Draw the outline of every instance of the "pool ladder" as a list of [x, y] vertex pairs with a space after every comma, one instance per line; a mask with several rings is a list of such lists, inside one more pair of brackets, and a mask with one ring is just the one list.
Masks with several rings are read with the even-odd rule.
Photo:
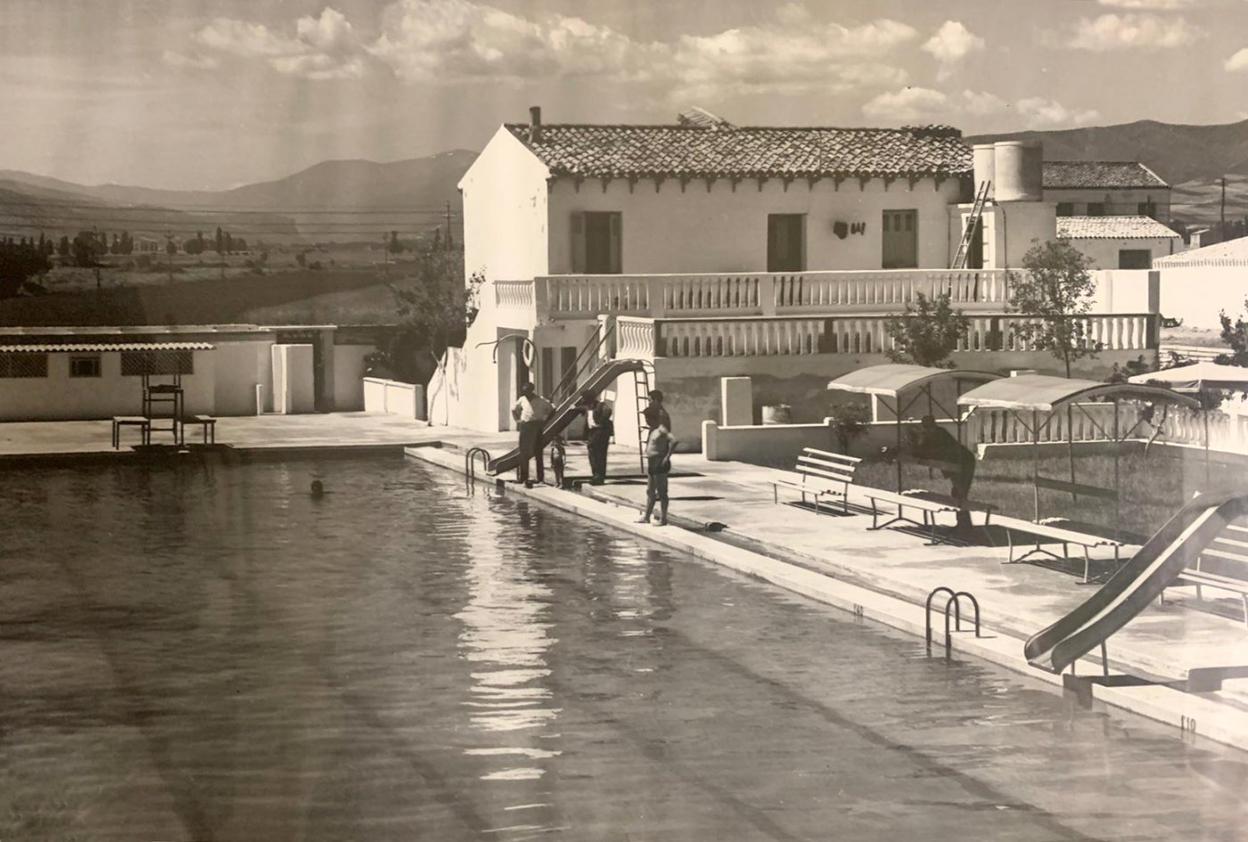
[[484, 470], [488, 474], [490, 464], [492, 460], [489, 453], [485, 448], [477, 446], [469, 449], [465, 455], [465, 467], [464, 472], [470, 493], [475, 487], [475, 473], [478, 460]]
[[962, 598], [969, 600], [974, 612], [974, 630], [976, 639], [981, 637], [980, 610], [978, 602], [973, 595], [965, 591], [956, 591], [943, 585], [932, 590], [927, 597], [925, 608], [926, 645], [930, 654], [933, 633], [932, 628], [932, 601], [940, 594], [948, 594], [943, 610], [945, 624], [945, 659], [951, 659], [951, 649], [950, 608], [953, 608], [954, 631], [962, 632], [962, 620], [960, 606]]

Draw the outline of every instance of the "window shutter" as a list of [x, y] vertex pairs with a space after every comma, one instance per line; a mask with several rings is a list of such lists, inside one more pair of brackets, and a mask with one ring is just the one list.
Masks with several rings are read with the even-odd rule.
[[622, 214], [618, 212], [609, 214], [610, 226], [609, 259], [610, 273], [618, 274], [622, 272]]
[[571, 216], [571, 272], [576, 273], [584, 273], [586, 269], [586, 236], [585, 215], [581, 212], [573, 212]]

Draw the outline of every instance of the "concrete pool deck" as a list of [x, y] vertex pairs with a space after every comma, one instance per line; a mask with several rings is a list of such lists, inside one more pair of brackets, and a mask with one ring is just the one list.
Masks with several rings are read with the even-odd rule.
[[[1025, 637], [1073, 609], [1094, 591], [1069, 574], [1028, 564], [1007, 565], [1004, 546], [928, 546], [924, 536], [902, 529], [868, 530], [870, 515], [817, 514], [785, 500], [773, 505], [771, 480], [784, 472], [739, 463], [706, 461], [699, 455], [678, 454], [671, 484], [673, 518], [685, 528], [660, 528], [632, 523], [645, 499], [636, 451], [613, 448], [610, 483], [576, 494], [545, 486], [528, 489], [509, 482], [505, 489], [612, 525], [897, 628], [923, 634], [923, 601], [932, 589], [942, 585], [974, 594], [982, 606], [986, 636], [955, 635], [953, 647], [1061, 686], [1062, 678], [1031, 668], [1021, 656]], [[483, 445], [497, 455], [514, 445], [515, 433], [486, 434], [424, 424], [392, 415], [341, 414], [220, 418], [216, 441], [239, 452], [273, 454], [401, 451], [445, 468], [463, 472], [465, 449]], [[1199, 610], [1189, 589], [1171, 591], [1164, 606], [1152, 605], [1108, 642], [1112, 669], [1177, 678], [1193, 667], [1248, 664], [1248, 635], [1239, 619]], [[1186, 693], [1160, 686], [1092, 686], [1093, 697], [1248, 751], [1248, 679], [1235, 679], [1216, 692]], [[133, 449], [112, 450], [110, 421], [0, 423], [0, 469], [35, 462], [137, 456]], [[583, 447], [569, 449], [569, 475], [587, 474]], [[1093, 676], [1102, 670], [1097, 656], [1079, 663], [1078, 673]], [[943, 619], [936, 618], [937, 645], [941, 645]], [[851, 505], [867, 503], [851, 495]]]

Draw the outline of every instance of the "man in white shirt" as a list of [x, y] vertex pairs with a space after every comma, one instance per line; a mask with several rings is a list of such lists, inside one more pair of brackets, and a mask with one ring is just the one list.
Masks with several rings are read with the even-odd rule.
[[518, 425], [519, 437], [520, 462], [517, 468], [517, 480], [531, 487], [529, 479], [529, 461], [536, 458], [536, 482], [544, 483], [544, 460], [541, 445], [541, 432], [553, 409], [549, 401], [536, 394], [533, 383], [525, 383], [521, 388], [519, 398], [512, 408], [512, 414]]

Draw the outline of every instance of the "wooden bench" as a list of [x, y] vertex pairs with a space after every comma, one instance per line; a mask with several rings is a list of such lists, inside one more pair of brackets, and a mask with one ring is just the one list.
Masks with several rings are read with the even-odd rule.
[[[1202, 598], [1202, 588], [1207, 587], [1239, 594], [1243, 604], [1245, 626], [1248, 627], [1248, 527], [1232, 524], [1198, 555], [1194, 566], [1183, 571], [1169, 587], [1194, 586], [1198, 600]], [[1164, 601], [1164, 590], [1161, 596]]]
[[[977, 511], [985, 514], [984, 527], [989, 525], [992, 513], [996, 509], [995, 505], [970, 500], [962, 501], [955, 498], [921, 489], [911, 489], [901, 493], [872, 488], [863, 488], [864, 493], [871, 503], [873, 522], [871, 530], [879, 530], [899, 522], [903, 522], [930, 529], [930, 544], [938, 544], [936, 514], [965, 511]], [[879, 517], [888, 512], [881, 512], [878, 505], [882, 501], [897, 507], [897, 514], [883, 523], [879, 523]], [[906, 516], [906, 508], [917, 510], [922, 513], [922, 522]]]
[[151, 420], [144, 416], [113, 416], [112, 421], [112, 445], [115, 449], [119, 449], [121, 428], [125, 426], [135, 426], [140, 428], [142, 445], [146, 446], [150, 444], [151, 434]]
[[[1107, 537], [1092, 534], [1057, 525], [1068, 522], [1061, 518], [1052, 518], [1038, 522], [1007, 520], [998, 522], [1006, 531], [1009, 551], [1008, 563], [1022, 563], [1035, 554], [1047, 555], [1055, 559], [1069, 560], [1069, 546], [1073, 544], [1082, 547], [1085, 562], [1083, 582], [1088, 584], [1090, 573], [1090, 550], [1097, 547], [1108, 546], [1113, 547], [1115, 566], [1119, 563], [1123, 542]], [[1012, 536], [1016, 531], [1033, 536], [1034, 547], [1016, 558], [1014, 554], [1015, 543]], [[1063, 554], [1059, 555], [1040, 546], [1043, 538], [1062, 544]]]
[[217, 419], [214, 417], [203, 415], [192, 415], [182, 419], [182, 426], [184, 427], [189, 425], [193, 426], [197, 425], [201, 427], [203, 445], [215, 444], [215, 426]]
[[808, 494], [813, 497], [816, 514], [818, 513], [820, 499], [827, 497], [841, 497], [843, 513], [848, 514], [848, 488], [854, 481], [855, 472], [862, 459], [812, 448], [803, 448], [794, 470], [801, 476], [799, 481], [784, 479], [773, 481], [773, 502], [778, 504], [779, 488], [783, 486], [800, 492], [803, 504]]

